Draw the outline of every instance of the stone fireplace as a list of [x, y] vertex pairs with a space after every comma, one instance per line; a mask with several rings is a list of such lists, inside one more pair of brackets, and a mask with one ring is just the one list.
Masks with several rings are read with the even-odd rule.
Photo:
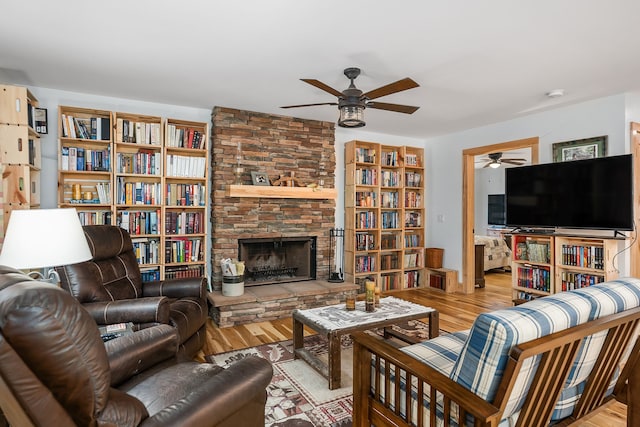
[[[212, 189], [211, 224], [212, 246], [211, 256], [213, 268], [212, 276], [213, 288], [219, 291], [222, 281], [220, 261], [225, 258], [239, 258], [245, 260], [239, 245], [240, 241], [267, 239], [278, 242], [313, 239], [315, 251], [314, 261], [304, 266], [293, 266], [299, 270], [296, 274], [311, 279], [327, 280], [329, 273], [329, 253], [330, 231], [335, 225], [335, 199], [313, 199], [295, 196], [283, 198], [249, 197], [230, 197], [228, 193], [231, 184], [252, 185], [251, 172], [256, 171], [267, 174], [272, 182], [282, 177], [289, 177], [293, 171], [296, 179], [303, 185], [322, 183], [326, 188], [335, 188], [335, 146], [334, 123], [309, 120], [239, 110], [215, 106], [212, 115]], [[251, 286], [250, 280], [246, 280], [245, 285]], [[305, 282], [301, 280], [299, 286], [305, 286]]]
[[316, 279], [317, 274], [316, 267], [316, 236], [304, 236], [302, 237], [292, 237], [245, 239], [239, 239], [239, 259], [245, 263], [245, 287], [278, 283], [298, 282]]

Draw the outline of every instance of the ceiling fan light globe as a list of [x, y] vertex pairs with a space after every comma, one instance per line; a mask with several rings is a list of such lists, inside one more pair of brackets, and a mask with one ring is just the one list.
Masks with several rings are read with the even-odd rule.
[[489, 165], [490, 168], [499, 168], [501, 164], [499, 162], [495, 161], [493, 163], [492, 161]]
[[351, 128], [356, 128], [365, 126], [364, 115], [364, 107], [356, 105], [344, 105], [339, 108], [340, 114], [338, 124], [340, 127]]

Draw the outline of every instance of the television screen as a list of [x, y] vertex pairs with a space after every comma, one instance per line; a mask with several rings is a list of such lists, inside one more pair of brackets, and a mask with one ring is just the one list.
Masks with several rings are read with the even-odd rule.
[[509, 168], [505, 170], [506, 202], [506, 225], [517, 227], [548, 227], [629, 230], [633, 230], [633, 179], [631, 154], [592, 159]]
[[487, 223], [490, 225], [506, 225], [506, 199], [505, 194], [488, 194], [488, 219]]

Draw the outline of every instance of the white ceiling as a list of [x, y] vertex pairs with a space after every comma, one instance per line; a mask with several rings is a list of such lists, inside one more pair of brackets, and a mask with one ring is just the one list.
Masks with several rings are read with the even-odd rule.
[[[550, 108], [640, 88], [640, 0], [457, 0], [351, 1], [249, 0], [138, 0], [134, 1], [38, 0], [4, 0], [0, 12], [0, 81], [18, 84], [210, 109], [215, 105], [319, 120], [336, 121], [337, 107], [323, 106], [283, 110], [279, 106], [336, 101], [332, 95], [298, 80], [304, 78], [317, 79], [341, 91], [349, 84], [342, 72], [345, 67], [358, 66], [364, 71], [355, 83], [364, 92], [406, 77], [412, 77], [421, 87], [384, 97], [378, 101], [421, 106], [413, 115], [367, 109], [367, 131], [422, 138], [506, 120]], [[556, 99], [546, 98], [545, 92], [564, 88], [566, 96]]]

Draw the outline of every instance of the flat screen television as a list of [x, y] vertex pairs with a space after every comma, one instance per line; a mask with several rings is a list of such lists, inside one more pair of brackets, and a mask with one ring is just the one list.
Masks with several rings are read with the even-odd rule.
[[591, 159], [509, 168], [505, 170], [506, 204], [506, 221], [508, 226], [524, 228], [571, 228], [629, 230], [633, 230], [633, 167], [631, 154]]
[[506, 225], [506, 199], [505, 194], [488, 194], [488, 225]]

